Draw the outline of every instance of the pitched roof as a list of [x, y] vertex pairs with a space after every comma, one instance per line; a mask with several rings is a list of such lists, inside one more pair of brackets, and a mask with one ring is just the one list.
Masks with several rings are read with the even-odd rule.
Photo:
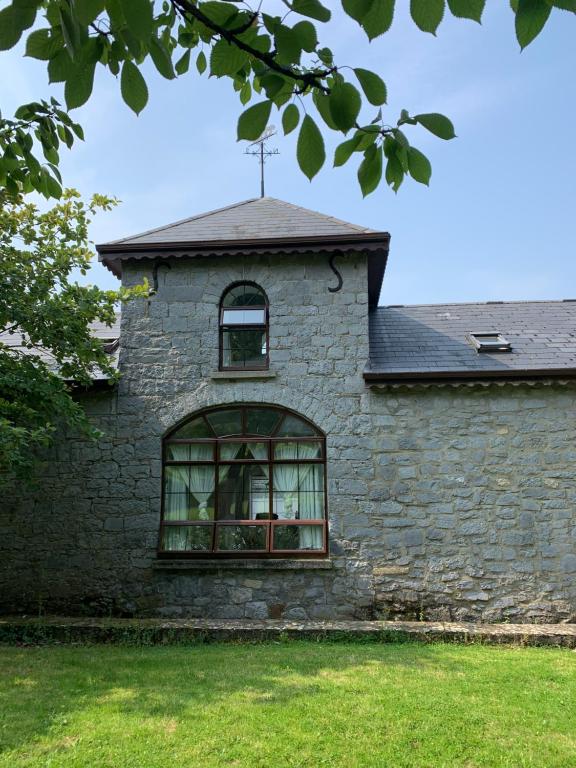
[[[284, 238], [359, 235], [376, 231], [356, 225], [270, 197], [251, 199], [191, 217], [135, 235], [111, 242], [106, 245], [149, 245], [161, 243], [179, 244], [177, 243], [235, 242]], [[103, 249], [105, 245], [98, 248]]]
[[[58, 370], [53, 357], [48, 351], [42, 348], [34, 347], [30, 349], [24, 346], [22, 333], [14, 332], [0, 331], [0, 345], [16, 349], [26, 354], [35, 355], [41, 359], [48, 367], [54, 371]], [[119, 312], [116, 316], [115, 322], [111, 327], [99, 322], [95, 322], [90, 325], [91, 332], [94, 337], [110, 343], [110, 350], [111, 360], [116, 369], [118, 366], [118, 345], [112, 342], [119, 342], [120, 336], [120, 315]], [[99, 370], [95, 370], [93, 377], [94, 381], [104, 380], [109, 378]]]
[[390, 237], [388, 233], [356, 225], [270, 197], [251, 199], [220, 209], [188, 218], [165, 226], [119, 240], [97, 246], [100, 261], [117, 276], [122, 275], [122, 263], [127, 260], [215, 256], [235, 256], [259, 253], [274, 256], [283, 256], [289, 254], [344, 254], [354, 250], [368, 253], [368, 281], [370, 306], [377, 305], [386, 264]]
[[[378, 307], [370, 314], [370, 359], [365, 374], [366, 380], [398, 380], [447, 378], [476, 379], [498, 377], [509, 378], [576, 374], [576, 300], [560, 301], [498, 302]], [[511, 352], [497, 353], [478, 353], [467, 339], [467, 333], [501, 333], [511, 344]]]

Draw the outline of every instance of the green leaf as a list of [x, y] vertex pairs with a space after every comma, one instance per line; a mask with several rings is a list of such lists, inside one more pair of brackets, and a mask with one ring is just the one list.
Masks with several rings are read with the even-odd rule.
[[313, 52], [315, 49], [318, 43], [317, 35], [315, 26], [310, 21], [299, 21], [292, 29], [293, 32], [297, 37], [300, 47], [307, 52]]
[[9, 50], [17, 44], [23, 32], [33, 24], [35, 19], [39, 3], [32, 0], [22, 0], [20, 3], [14, 3], [0, 11], [0, 50]]
[[153, 5], [149, 0], [130, 0], [122, 3], [122, 7], [126, 21], [131, 32], [141, 41], [146, 42], [150, 39], [154, 28]]
[[341, 0], [344, 11], [352, 18], [359, 23], [362, 24], [363, 20], [372, 7], [373, 0]]
[[278, 58], [281, 63], [299, 64], [301, 59], [302, 49], [298, 35], [294, 33], [293, 29], [281, 24], [277, 26], [274, 36]]
[[331, 17], [331, 12], [317, 0], [293, 0], [292, 8], [296, 13], [316, 19], [322, 22], [328, 22]]
[[199, 73], [203, 74], [207, 67], [207, 62], [205, 54], [202, 50], [198, 55], [196, 62], [196, 66]]
[[339, 130], [332, 116], [330, 108], [330, 97], [317, 89], [315, 89], [313, 93], [313, 101], [320, 115], [325, 123], [333, 130]]
[[77, 55], [80, 54], [81, 36], [81, 28], [76, 17], [72, 11], [74, 6], [62, 5], [58, 6], [59, 12], [60, 24], [65, 45], [72, 59], [76, 59]]
[[246, 81], [242, 86], [239, 93], [240, 100], [243, 105], [247, 104], [250, 100], [252, 95], [252, 89], [250, 83]]
[[31, 33], [26, 40], [25, 56], [47, 61], [61, 49], [61, 42], [58, 43], [51, 34], [51, 30], [47, 29], [39, 29]]
[[235, 75], [244, 66], [248, 60], [247, 54], [234, 45], [229, 44], [226, 40], [221, 39], [213, 46], [210, 58], [210, 70], [212, 75], [218, 77]]
[[65, 82], [74, 68], [74, 65], [66, 50], [63, 49], [48, 61], [48, 67], [49, 83], [60, 82]]
[[265, 100], [252, 106], [242, 113], [239, 118], [237, 128], [237, 140], [244, 140], [255, 141], [261, 136], [265, 129], [269, 119], [272, 106], [271, 100]]
[[343, 83], [337, 82], [333, 87], [329, 96], [329, 101], [330, 111], [334, 122], [339, 130], [346, 132], [352, 128], [355, 123], [361, 108], [361, 98], [359, 93], [355, 87], [349, 83]]
[[289, 104], [284, 110], [282, 117], [282, 123], [285, 136], [293, 131], [298, 125], [300, 118], [300, 114], [298, 108], [295, 104]]
[[429, 131], [438, 137], [447, 140], [453, 139], [456, 136], [452, 122], [446, 116], [436, 113], [428, 113], [424, 114], [416, 115], [412, 118]]
[[410, 0], [410, 11], [413, 20], [422, 31], [435, 34], [438, 27], [443, 18], [445, 6], [445, 0]]
[[549, 3], [554, 7], [571, 12], [576, 13], [576, 0], [549, 0]]
[[428, 185], [430, 180], [432, 171], [430, 163], [426, 156], [414, 147], [409, 147], [407, 150], [408, 168], [413, 179], [423, 184]]
[[390, 29], [394, 16], [395, 0], [373, 0], [370, 9], [363, 19], [362, 25], [370, 41], [385, 33]]
[[70, 62], [70, 68], [68, 71], [65, 86], [65, 99], [68, 109], [76, 108], [81, 106], [87, 102], [91, 95], [93, 87], [94, 75], [96, 63], [96, 59], [89, 59], [85, 58], [77, 62]]
[[305, 115], [299, 133], [297, 145], [297, 158], [299, 166], [310, 181], [315, 176], [322, 167], [325, 161], [325, 150], [323, 137], [315, 122], [309, 115]]
[[519, 0], [515, 21], [516, 36], [522, 50], [536, 38], [543, 28], [551, 12], [551, 6], [544, 0]]
[[375, 106], [379, 106], [385, 104], [387, 99], [387, 92], [385, 83], [378, 75], [373, 72], [364, 69], [356, 68], [354, 72], [369, 102]]
[[470, 19], [480, 23], [486, 2], [486, 0], [448, 0], [448, 5], [451, 12], [455, 17]]
[[76, 15], [80, 23], [87, 25], [93, 22], [100, 14], [104, 9], [104, 0], [75, 0]]
[[[175, 75], [171, 57], [170, 54], [164, 44], [154, 36], [151, 36], [149, 43], [149, 52], [157, 70], [163, 77], [169, 80], [174, 79]], [[186, 52], [189, 54], [189, 50]]]
[[339, 167], [345, 164], [349, 159], [358, 146], [360, 137], [358, 133], [356, 135], [337, 146], [334, 158], [334, 167]]
[[358, 169], [358, 179], [363, 196], [365, 197], [377, 188], [381, 180], [383, 167], [382, 150], [381, 146], [374, 144], [365, 151], [363, 160]]
[[175, 70], [178, 75], [182, 75], [186, 73], [189, 69], [191, 52], [189, 48], [176, 63], [175, 66]]
[[121, 77], [121, 93], [124, 101], [136, 114], [140, 113], [146, 105], [148, 100], [148, 89], [145, 81], [140, 71], [133, 62], [126, 60], [122, 66]]
[[[404, 172], [401, 161], [399, 160], [394, 151], [390, 151], [387, 155], [387, 161], [385, 173], [385, 177], [387, 182], [396, 193], [404, 180]], [[392, 141], [393, 144], [396, 143]]]

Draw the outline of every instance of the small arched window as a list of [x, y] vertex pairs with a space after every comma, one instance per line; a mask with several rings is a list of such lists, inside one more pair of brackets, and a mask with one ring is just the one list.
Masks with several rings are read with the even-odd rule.
[[180, 425], [165, 437], [163, 461], [163, 501], [159, 552], [165, 556], [222, 557], [320, 555], [327, 551], [325, 463], [325, 437], [309, 421], [280, 407], [253, 405], [234, 405], [206, 410]]
[[254, 283], [245, 282], [232, 285], [223, 294], [220, 304], [220, 321], [219, 366], [220, 370], [262, 370], [268, 368], [269, 362], [268, 302], [264, 291]]

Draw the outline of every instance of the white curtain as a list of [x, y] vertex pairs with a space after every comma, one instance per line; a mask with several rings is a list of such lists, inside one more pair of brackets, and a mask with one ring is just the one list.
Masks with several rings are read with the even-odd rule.
[[[298, 464], [287, 464], [283, 465], [274, 465], [273, 472], [274, 490], [275, 500], [276, 502], [276, 494], [283, 494], [279, 497], [283, 500], [283, 514], [279, 516], [293, 517], [297, 509], [298, 497]], [[298, 457], [298, 446], [294, 443], [278, 443], [275, 447], [275, 458], [277, 461], [288, 460], [296, 460]]]
[[[196, 500], [199, 520], [210, 520], [207, 508], [209, 499], [214, 491], [214, 466], [208, 465], [166, 466], [167, 482], [164, 515], [165, 520], [184, 521], [192, 519], [195, 505], [190, 504], [192, 500]], [[188, 526], [165, 526], [164, 531], [164, 549], [183, 551], [196, 548], [193, 542], [201, 543], [202, 537], [207, 532], [202, 529], [195, 529]], [[208, 461], [213, 459], [213, 446], [209, 444], [171, 444], [170, 449], [170, 459], [177, 461]]]
[[[323, 466], [319, 464], [297, 464], [275, 465], [274, 470], [274, 492], [282, 493], [284, 501], [284, 511], [285, 515], [293, 509], [299, 511], [299, 520], [320, 520], [324, 518], [323, 509]], [[317, 444], [297, 443], [276, 444], [275, 454], [276, 460], [289, 459], [313, 459], [319, 454]], [[323, 537], [323, 527], [299, 526], [299, 549], [322, 549]]]

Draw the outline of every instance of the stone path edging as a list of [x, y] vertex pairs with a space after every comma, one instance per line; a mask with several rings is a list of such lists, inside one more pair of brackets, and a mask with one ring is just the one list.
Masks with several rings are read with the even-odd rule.
[[298, 639], [357, 640], [368, 639], [383, 642], [413, 641], [506, 644], [529, 646], [548, 646], [576, 648], [576, 624], [480, 624], [457, 622], [356, 621], [223, 620], [195, 619], [123, 619], [60, 617], [0, 617], [0, 643], [95, 642], [141, 644], [182, 644], [188, 642], [240, 641], [263, 641], [283, 638]]

